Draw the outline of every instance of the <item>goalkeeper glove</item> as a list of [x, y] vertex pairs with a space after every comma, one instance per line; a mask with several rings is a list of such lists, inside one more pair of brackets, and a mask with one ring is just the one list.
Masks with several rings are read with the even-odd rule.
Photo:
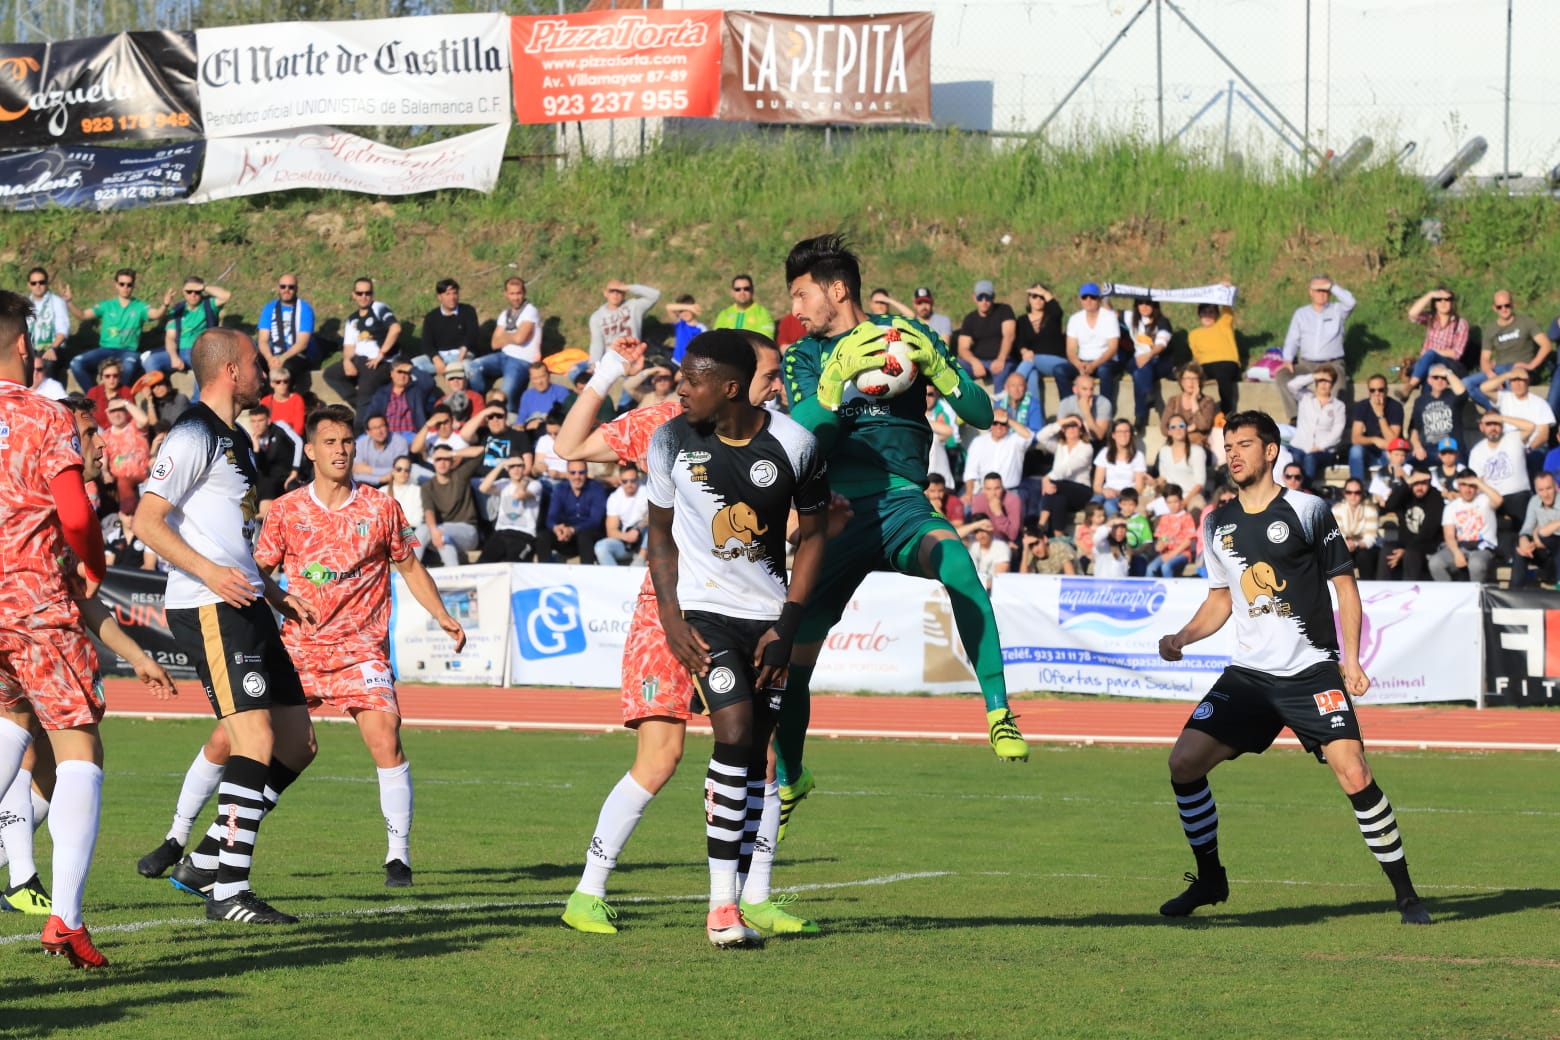
[[864, 321], [836, 343], [820, 374], [816, 394], [818, 403], [830, 411], [837, 411], [842, 401], [846, 383], [864, 372], [882, 368], [884, 362], [883, 337], [886, 328]]
[[910, 360], [914, 362], [920, 371], [943, 396], [957, 397], [960, 393], [960, 382], [958, 370], [948, 364], [947, 360], [928, 337], [906, 319], [895, 317], [893, 321], [893, 328], [898, 332], [900, 340], [906, 344]]

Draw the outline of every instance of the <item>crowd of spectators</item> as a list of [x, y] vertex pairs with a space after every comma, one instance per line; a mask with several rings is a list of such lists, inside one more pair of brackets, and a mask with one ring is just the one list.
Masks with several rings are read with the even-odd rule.
[[[1223, 465], [1221, 423], [1237, 405], [1243, 371], [1232, 306], [1192, 303], [1183, 334], [1155, 299], [1113, 299], [1110, 285], [1084, 282], [1071, 312], [1044, 282], [1031, 282], [1017, 311], [984, 279], [975, 283], [962, 319], [940, 312], [932, 288], [918, 285], [906, 305], [885, 287], [867, 294], [871, 313], [911, 316], [934, 329], [994, 399], [994, 422], [986, 432], [965, 428], [933, 388], [924, 390], [932, 443], [927, 494], [962, 532], [982, 572], [1190, 575], [1200, 566], [1201, 511], [1231, 494]], [[260, 468], [260, 508], [310, 477], [299, 434], [320, 380], [358, 413], [357, 479], [397, 497], [419, 528], [430, 562], [560, 560], [623, 566], [643, 562], [645, 507], [637, 470], [570, 463], [553, 451], [553, 437], [596, 358], [620, 335], [640, 338], [663, 293], [653, 286], [610, 279], [583, 327], [589, 347], [543, 351], [543, 319], [520, 277], [506, 279], [495, 315], [486, 321], [455, 278], [438, 278], [420, 324], [404, 323], [367, 277], [356, 280], [338, 319], [324, 321], [294, 273], [283, 273], [252, 327], [269, 372], [270, 394], [241, 419]], [[1354, 401], [1345, 341], [1356, 297], [1320, 274], [1264, 367], [1249, 372], [1278, 382], [1286, 443], [1273, 470], [1276, 481], [1330, 499], [1361, 578], [1493, 581], [1507, 567], [1512, 587], [1560, 582], [1560, 507], [1555, 506], [1560, 379], [1535, 392], [1552, 365], [1560, 318], [1544, 329], [1501, 290], [1482, 326], [1462, 315], [1455, 292], [1438, 285], [1406, 308], [1420, 349], [1399, 371], [1364, 374], [1362, 399]], [[104, 299], [83, 308], [70, 288], [36, 267], [28, 274], [39, 391], [60, 399], [73, 389], [104, 431], [109, 463], [99, 492], [110, 542], [142, 566], [133, 530], [138, 491], [161, 435], [199, 396], [188, 371], [194, 338], [227, 318], [235, 292], [192, 275], [154, 304], [137, 297], [138, 272], [121, 268]], [[665, 344], [634, 365], [600, 418], [675, 397], [682, 349], [705, 326], [697, 299], [684, 293], [662, 310]], [[802, 334], [793, 316], [765, 309], [751, 275], [739, 273], [712, 327], [753, 329], [786, 344]], [[1131, 418], [1116, 414], [1119, 386], [1130, 383]]]

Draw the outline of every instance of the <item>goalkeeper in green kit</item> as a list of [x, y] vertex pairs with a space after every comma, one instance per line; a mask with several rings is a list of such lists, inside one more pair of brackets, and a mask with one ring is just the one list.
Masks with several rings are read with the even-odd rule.
[[1027, 760], [1028, 749], [1008, 707], [999, 638], [990, 601], [968, 551], [952, 525], [932, 508], [924, 494], [932, 432], [925, 418], [925, 395], [919, 386], [890, 399], [868, 397], [854, 387], [855, 376], [883, 366], [885, 341], [896, 337], [905, 343], [921, 374], [946, 397], [962, 420], [982, 430], [991, 427], [992, 401], [962, 368], [934, 330], [910, 318], [867, 315], [860, 305], [860, 264], [839, 235], [826, 235], [796, 243], [785, 261], [791, 308], [807, 333], [784, 352], [783, 373], [792, 417], [817, 435], [828, 464], [831, 488], [850, 499], [853, 515], [842, 532], [828, 542], [822, 571], [807, 602], [796, 640], [775, 740], [781, 799], [781, 835], [796, 804], [812, 790], [813, 778], [801, 761], [810, 712], [810, 682], [822, 643], [867, 574], [885, 563], [901, 573], [937, 580], [947, 589], [957, 628], [984, 694], [991, 744], [1000, 760]]

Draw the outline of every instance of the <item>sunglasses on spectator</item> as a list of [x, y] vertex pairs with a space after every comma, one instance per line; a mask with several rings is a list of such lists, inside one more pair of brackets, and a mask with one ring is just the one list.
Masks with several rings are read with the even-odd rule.
[[396, 473], [406, 473], [410, 472], [410, 467], [404, 466], [396, 466], [391, 469]]
[[353, 290], [352, 295], [356, 297], [369, 297], [373, 295], [372, 290]]
[[286, 377], [273, 377], [269, 382], [273, 385], [287, 385], [290, 383], [290, 379]]
[[1081, 294], [1079, 299], [1090, 300], [1096, 300], [1100, 299], [1100, 296], [1096, 294]]
[[1026, 297], [1036, 299], [1043, 298], [1041, 293], [1035, 292], [1027, 292]]
[[1448, 377], [1446, 375], [1436, 374], [1431, 374], [1428, 378], [1431, 380], [1447, 381]]
[[1316, 384], [1334, 385], [1334, 380], [1330, 378], [1317, 378], [1312, 381]]
[[571, 469], [567, 471], [567, 476], [587, 476], [587, 470], [577, 470]]
[[1385, 394], [1387, 390], [1386, 386], [1377, 387], [1373, 386], [1368, 388], [1368, 392], [1371, 394]]
[[737, 285], [732, 287], [734, 292], [753, 292], [753, 285]]
[[34, 286], [48, 285], [47, 279], [30, 279], [28, 284]]
[[1513, 304], [1494, 304], [1492, 309], [1501, 310], [1508, 310], [1512, 309]]
[[117, 281], [116, 284], [121, 287], [133, 287], [135, 283], [132, 279], [132, 281]]
[[413, 373], [411, 368], [397, 368], [392, 370], [392, 375], [405, 375], [409, 376]]
[[1355, 488], [1345, 489], [1344, 494], [1347, 496], [1360, 496], [1364, 493], [1361, 489]]
[[976, 300], [988, 302], [994, 300], [994, 295], [992, 294], [980, 293], [982, 294], [976, 294]]
[[1302, 473], [1298, 472], [1287, 472], [1283, 475], [1285, 480], [1297, 480], [1302, 479]]
[[295, 283], [278, 283], [278, 290], [296, 290], [299, 286]]
[[1436, 302], [1451, 302], [1455, 297], [1449, 296], [1437, 296], [1432, 298]]
[[205, 289], [184, 289], [183, 292], [187, 295], [204, 295]]

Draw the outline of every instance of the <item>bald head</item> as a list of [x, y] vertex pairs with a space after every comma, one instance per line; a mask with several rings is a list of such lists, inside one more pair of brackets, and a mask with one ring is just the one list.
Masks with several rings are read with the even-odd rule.
[[197, 338], [192, 349], [192, 366], [196, 380], [203, 387], [220, 379], [223, 366], [246, 360], [256, 349], [252, 340], [244, 333], [236, 329], [216, 328], [204, 331]]

